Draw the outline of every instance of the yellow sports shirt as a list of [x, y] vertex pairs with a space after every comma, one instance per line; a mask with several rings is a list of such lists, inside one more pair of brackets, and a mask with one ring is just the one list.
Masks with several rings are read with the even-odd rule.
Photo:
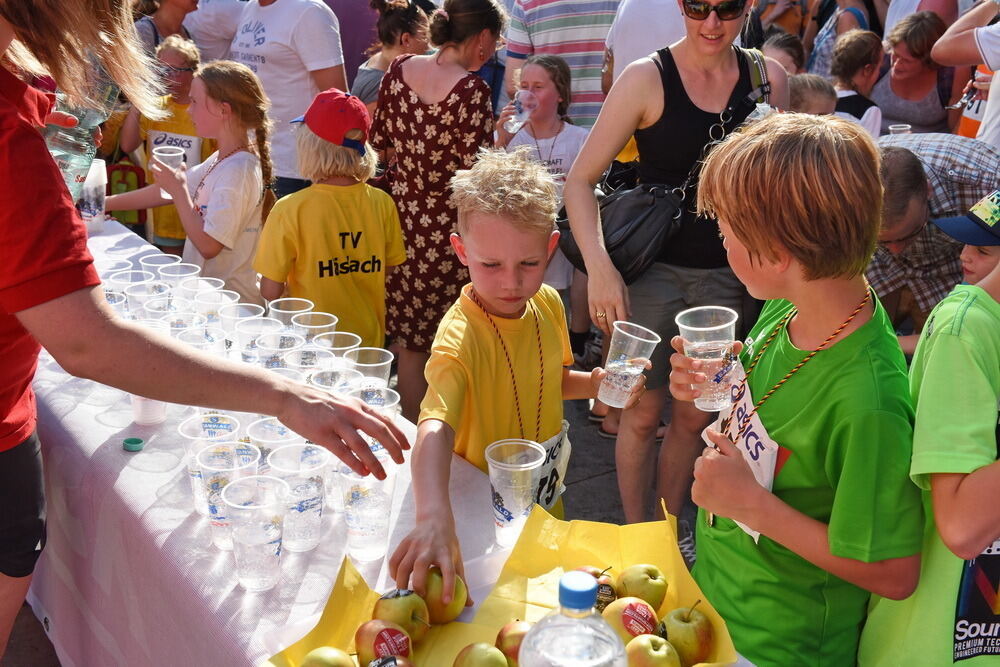
[[[197, 136], [194, 125], [187, 111], [189, 105], [177, 103], [170, 95], [160, 98], [160, 106], [167, 111], [168, 115], [164, 120], [151, 120], [143, 116], [139, 119], [140, 136], [145, 142], [147, 165], [152, 160], [154, 148], [161, 146], [175, 146], [185, 150], [185, 163], [189, 169], [207, 159], [216, 149], [215, 139], [204, 139]], [[175, 207], [172, 204], [153, 208], [154, 234], [165, 239], [185, 239], [186, 235]], [[147, 166], [146, 173], [147, 184], [154, 182], [152, 173]]]
[[[497, 440], [523, 437], [540, 443], [559, 433], [563, 417], [562, 380], [563, 368], [573, 363], [563, 304], [556, 290], [545, 285], [530, 299], [523, 315], [516, 319], [492, 316], [510, 354], [516, 381], [524, 432], [520, 429], [510, 372], [503, 347], [484, 312], [469, 296], [471, 285], [465, 285], [459, 299], [446, 314], [437, 331], [425, 372], [429, 387], [421, 406], [419, 420], [440, 419], [455, 430], [455, 452], [486, 473], [485, 448]], [[540, 406], [538, 388], [542, 378], [535, 327], [537, 319], [544, 363], [544, 381]], [[536, 419], [541, 410], [540, 433], [536, 433]]]
[[289, 296], [308, 299], [314, 302], [316, 311], [332, 313], [339, 318], [336, 330], [353, 332], [362, 337], [362, 346], [383, 347], [385, 335], [386, 268], [404, 263], [406, 256], [396, 205], [387, 193], [363, 183], [347, 186], [315, 184], [279, 200], [272, 209], [260, 237], [254, 267], [264, 277], [287, 285]]

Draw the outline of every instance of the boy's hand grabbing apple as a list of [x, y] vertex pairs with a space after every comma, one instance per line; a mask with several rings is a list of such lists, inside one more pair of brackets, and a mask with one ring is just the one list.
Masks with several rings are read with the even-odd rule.
[[[455, 592], [456, 574], [464, 579], [464, 566], [459, 543], [451, 516], [424, 521], [418, 520], [413, 530], [406, 536], [393, 553], [389, 561], [389, 572], [395, 581], [398, 588], [415, 590], [421, 597], [426, 597], [429, 569], [435, 565], [439, 567], [443, 581], [442, 601], [446, 606], [453, 599]], [[472, 598], [468, 598], [465, 604], [470, 607], [473, 603]]]

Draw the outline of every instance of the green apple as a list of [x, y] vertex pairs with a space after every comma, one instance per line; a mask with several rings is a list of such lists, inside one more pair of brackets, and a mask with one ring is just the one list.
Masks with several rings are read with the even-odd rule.
[[354, 667], [354, 662], [350, 655], [340, 649], [328, 646], [323, 646], [310, 651], [304, 658], [300, 667]]
[[355, 636], [355, 642], [358, 659], [361, 665], [367, 665], [379, 657], [394, 656], [408, 657], [411, 652], [411, 642], [410, 638], [403, 628], [394, 623], [378, 619], [374, 619], [362, 624], [357, 630]]
[[501, 651], [496, 647], [485, 642], [478, 642], [469, 645], [462, 649], [453, 663], [453, 667], [508, 667], [507, 659]]
[[439, 568], [435, 566], [428, 571], [425, 587], [425, 598], [431, 623], [436, 625], [448, 623], [456, 619], [461, 613], [465, 606], [468, 594], [464, 581], [456, 574], [455, 579], [454, 592], [451, 602], [446, 605], [442, 599], [444, 591], [443, 577]]
[[679, 655], [673, 646], [666, 640], [661, 637], [650, 634], [643, 634], [632, 639], [626, 646], [626, 654], [629, 667], [681, 667], [681, 661]]
[[635, 597], [622, 597], [609, 604], [602, 613], [602, 617], [615, 631], [626, 645], [635, 637], [644, 634], [650, 634], [654, 632], [658, 623], [655, 611], [646, 601]]
[[505, 625], [499, 632], [496, 639], [495, 646], [505, 655], [509, 667], [518, 667], [518, 656], [523, 639], [532, 626], [528, 621], [516, 620]]
[[627, 568], [620, 573], [617, 580], [617, 595], [637, 597], [646, 601], [656, 610], [660, 608], [667, 592], [668, 584], [666, 579], [658, 567], [650, 564], [637, 564]]
[[372, 618], [384, 620], [395, 623], [403, 628], [414, 642], [421, 641], [429, 629], [429, 615], [428, 608], [424, 600], [412, 590], [402, 589], [395, 589], [380, 597], [373, 609]]
[[705, 614], [694, 608], [702, 601], [699, 600], [689, 608], [682, 608], [674, 609], [665, 616], [664, 626], [666, 633], [666, 639], [672, 644], [679, 654], [684, 667], [688, 667], [706, 661], [711, 653], [713, 641], [713, 631], [711, 623]]

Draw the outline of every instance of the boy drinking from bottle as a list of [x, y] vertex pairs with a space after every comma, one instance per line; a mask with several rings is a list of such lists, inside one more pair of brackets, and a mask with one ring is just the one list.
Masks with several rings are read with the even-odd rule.
[[[704, 435], [710, 445], [696, 462], [692, 498], [699, 507], [695, 579], [727, 623], [738, 652], [758, 665], [854, 665], [870, 594], [901, 600], [912, 593], [919, 575], [922, 513], [918, 490], [908, 479], [913, 420], [904, 359], [888, 317], [862, 275], [875, 247], [881, 216], [878, 150], [862, 126], [834, 117], [776, 113], [729, 137], [710, 154], [702, 171], [697, 207], [717, 218], [731, 267], [754, 297], [768, 301], [743, 346], [729, 380], [734, 403]], [[682, 356], [683, 342], [675, 337], [670, 389], [676, 400], [693, 400], [698, 394], [690, 385], [706, 381], [701, 362]], [[784, 197], [773, 198], [773, 183], [782, 183]]]
[[[543, 284], [544, 271], [557, 246], [559, 234], [554, 226], [557, 204], [556, 184], [546, 169], [524, 147], [508, 154], [501, 150], [484, 150], [472, 169], [458, 171], [450, 183], [459, 221], [450, 241], [459, 261], [468, 267], [471, 281], [439, 325], [425, 373], [429, 386], [421, 406], [416, 444], [411, 462], [417, 524], [392, 555], [389, 566], [398, 586], [423, 592], [429, 565], [441, 567], [446, 602], [451, 600], [455, 575], [464, 571], [449, 494], [450, 466], [453, 452], [486, 472], [485, 450], [493, 441], [519, 437], [540, 443], [547, 451], [535, 499], [543, 507], [561, 513], [560, 497], [569, 454], [562, 400], [594, 398], [605, 372], [599, 368], [588, 374], [568, 369], [573, 363], [563, 304], [556, 290]], [[641, 379], [630, 398], [633, 404], [644, 389]]]

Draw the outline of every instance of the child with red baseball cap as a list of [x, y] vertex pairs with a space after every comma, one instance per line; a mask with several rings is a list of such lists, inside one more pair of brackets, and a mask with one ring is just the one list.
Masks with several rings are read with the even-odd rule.
[[295, 120], [299, 172], [313, 184], [276, 202], [262, 233], [254, 265], [261, 275], [260, 292], [265, 299], [272, 300], [284, 295], [312, 300], [317, 311], [332, 313], [339, 318], [338, 329], [359, 334], [363, 346], [382, 347], [385, 339], [385, 279], [390, 269], [407, 259], [397, 209], [390, 195], [365, 183], [375, 174], [377, 155], [367, 142], [371, 120], [365, 104], [358, 98], [333, 88], [319, 93], [303, 116]]

